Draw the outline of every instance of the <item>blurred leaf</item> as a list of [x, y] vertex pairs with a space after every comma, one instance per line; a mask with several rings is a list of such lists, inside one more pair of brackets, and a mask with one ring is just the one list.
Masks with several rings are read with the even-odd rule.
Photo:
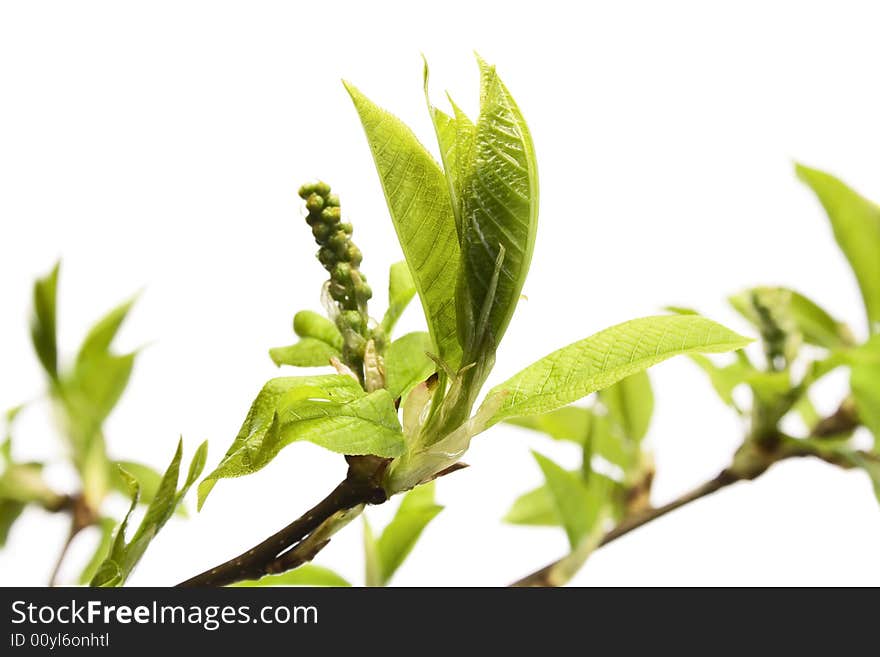
[[95, 358], [99, 358], [109, 353], [110, 346], [124, 320], [138, 297], [133, 297], [113, 309], [92, 327], [81, 345], [76, 361], [80, 363]]
[[589, 435], [593, 418], [593, 411], [588, 409], [574, 406], [567, 406], [539, 415], [509, 418], [506, 423], [540, 432], [545, 434], [557, 440], [565, 440], [582, 445]]
[[811, 188], [824, 208], [830, 220], [836, 240], [847, 258], [860, 286], [871, 332], [880, 331], [880, 207], [860, 195], [837, 178], [821, 171], [798, 164], [796, 170], [798, 177]]
[[127, 386], [133, 367], [136, 353], [120, 356], [109, 354], [97, 354], [77, 363], [72, 373], [63, 382], [62, 402], [68, 416], [69, 425], [68, 429], [76, 452], [82, 457], [94, 435], [99, 432], [102, 424], [114, 408]]
[[647, 434], [654, 408], [654, 397], [649, 376], [644, 370], [623, 379], [611, 386], [599, 391], [599, 398], [607, 408], [610, 419], [622, 428], [625, 436], [640, 443]]
[[362, 515], [363, 527], [363, 541], [365, 561], [365, 587], [380, 587], [384, 586], [381, 563], [378, 552], [378, 546], [371, 526], [366, 515]]
[[250, 580], [238, 582], [230, 585], [232, 587], [261, 587], [284, 586], [333, 587], [350, 587], [351, 585], [346, 579], [330, 569], [310, 563], [306, 563], [292, 570], [276, 575], [269, 575], [257, 580]]
[[389, 305], [381, 324], [386, 336], [390, 338], [397, 321], [417, 292], [416, 286], [408, 265], [404, 260], [391, 265], [389, 275]]
[[805, 426], [809, 429], [813, 428], [821, 419], [821, 417], [807, 394], [803, 394], [794, 405], [793, 409], [801, 419]]
[[[371, 581], [371, 586], [385, 586], [412, 550], [425, 528], [443, 508], [435, 503], [434, 482], [429, 482], [410, 491], [403, 498], [394, 517], [375, 542], [375, 548], [368, 546], [373, 534], [365, 524], [365, 547], [367, 554], [367, 579]], [[371, 557], [370, 553], [374, 548], [376, 553]]]
[[507, 418], [544, 413], [569, 404], [591, 393], [604, 388], [675, 355], [695, 353], [712, 353], [735, 350], [746, 345], [749, 340], [710, 320], [699, 316], [682, 316], [669, 315], [637, 319], [610, 328], [554, 352], [538, 361], [491, 390], [482, 405], [501, 403], [486, 426]]
[[[560, 526], [562, 522], [551, 493], [546, 484], [522, 494], [517, 498], [503, 519], [506, 523], [531, 526]], [[577, 476], [577, 471], [572, 475]]]
[[183, 449], [181, 438], [174, 456], [160, 482], [154, 498], [148, 506], [141, 522], [130, 541], [126, 542], [125, 535], [131, 513], [139, 502], [140, 486], [135, 478], [121, 469], [122, 476], [127, 481], [132, 498], [132, 502], [128, 512], [116, 532], [108, 554], [97, 570], [91, 581], [91, 586], [119, 586], [123, 585], [151, 542], [173, 514], [194, 481], [198, 478], [205, 463], [207, 444], [203, 443], [197, 450], [190, 467], [188, 476], [180, 490], [177, 489]]
[[92, 579], [100, 566], [107, 557], [112, 545], [116, 523], [112, 518], [102, 518], [97, 528], [99, 532], [99, 541], [93, 554], [89, 561], [81, 572], [78, 581], [79, 585], [87, 585]]
[[35, 503], [46, 508], [53, 508], [61, 502], [61, 497], [50, 488], [42, 476], [43, 464], [34, 462], [9, 463], [0, 475], [0, 501], [10, 501], [25, 504]]
[[82, 482], [83, 496], [89, 508], [99, 509], [110, 488], [110, 462], [107, 456], [104, 440], [102, 435], [98, 432], [88, 444], [84, 454], [77, 459], [77, 464]]
[[565, 529], [570, 545], [573, 550], [587, 537], [601, 519], [608, 497], [608, 484], [607, 479], [592, 476], [587, 482], [579, 476], [564, 469], [549, 459], [536, 452], [532, 453], [542, 470], [555, 507]]
[[22, 503], [6, 499], [0, 499], [0, 548], [4, 547], [8, 538], [11, 528], [17, 519], [18, 519], [26, 506]]
[[423, 332], [414, 332], [403, 336], [389, 345], [385, 356], [386, 378], [386, 387], [393, 398], [400, 397], [415, 385], [427, 379], [436, 369], [436, 364], [426, 355], [431, 349], [430, 335]]
[[724, 366], [717, 365], [709, 358], [701, 354], [693, 354], [688, 357], [695, 363], [707, 374], [714, 389], [723, 402], [729, 406], [737, 408], [733, 395], [734, 389], [741, 384], [745, 383], [749, 375], [756, 371], [751, 364], [743, 360], [739, 359], [728, 365]]
[[236, 438], [219, 465], [199, 486], [199, 509], [218, 479], [251, 474], [268, 464], [282, 448], [294, 441], [308, 441], [342, 454], [372, 454], [389, 457], [399, 455], [403, 448], [403, 439], [393, 399], [385, 389], [366, 394], [354, 379], [343, 374], [301, 377], [283, 377], [270, 380], [258, 394]]
[[762, 402], [765, 406], [772, 406], [776, 404], [784, 397], [788, 394], [792, 387], [791, 376], [788, 371], [776, 372], [769, 372], [755, 371], [749, 374], [746, 381], [752, 390], [756, 398]]
[[56, 316], [57, 294], [57, 286], [60, 262], [57, 262], [49, 274], [35, 282], [33, 292], [33, 313], [31, 321], [31, 335], [33, 346], [44, 369], [53, 381], [58, 379], [57, 323]]
[[293, 327], [296, 334], [303, 339], [312, 339], [321, 341], [333, 348], [337, 352], [341, 352], [343, 345], [343, 339], [341, 334], [335, 324], [328, 319], [321, 315], [312, 311], [305, 310], [297, 313], [294, 318]]
[[318, 367], [329, 366], [332, 358], [341, 358], [341, 352], [325, 342], [314, 338], [302, 338], [299, 342], [285, 347], [277, 347], [269, 350], [270, 357], [277, 366], [286, 365], [301, 367]]
[[[515, 101], [493, 68], [478, 57], [481, 79], [480, 110], [472, 138], [472, 155], [463, 151], [470, 146], [469, 130], [456, 129], [456, 136], [465, 135], [466, 142], [457, 141], [463, 155], [448, 172], [450, 189], [459, 189], [461, 264], [456, 292], [456, 306], [459, 339], [469, 360], [476, 361], [484, 354], [493, 353], [503, 337], [521, 294], [529, 268], [537, 229], [538, 209], [538, 176], [534, 148], [529, 130]], [[441, 148], [449, 158], [450, 151], [441, 142]]]
[[765, 293], [765, 301], [767, 292], [776, 292], [779, 300], [785, 304], [781, 311], [788, 315], [801, 334], [804, 342], [831, 350], [852, 346], [853, 338], [849, 328], [842, 322], [837, 321], [825, 310], [806, 296], [796, 291], [782, 287], [759, 287], [746, 290], [741, 293], [730, 297], [729, 301], [736, 311], [756, 327], [761, 327], [761, 320], [751, 301], [752, 295]]
[[680, 315], [699, 315], [700, 313], [696, 310], [692, 308], [680, 306], [670, 305], [663, 307], [663, 310], [673, 314]]
[[[849, 381], [856, 404], [860, 420], [874, 435], [874, 448], [880, 453], [880, 339], [876, 336], [861, 349], [853, 353], [853, 362]], [[872, 350], [876, 358], [872, 357]]]
[[453, 369], [459, 368], [461, 352], [456, 333], [455, 287], [460, 255], [453, 211], [445, 177], [439, 166], [406, 125], [396, 117], [375, 105], [351, 84], [345, 83], [365, 130], [395, 229], [422, 303], [430, 333], [440, 357]]

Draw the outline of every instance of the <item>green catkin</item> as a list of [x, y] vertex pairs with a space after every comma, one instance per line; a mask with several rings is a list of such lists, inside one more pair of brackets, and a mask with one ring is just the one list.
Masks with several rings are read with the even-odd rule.
[[343, 336], [354, 334], [360, 339], [346, 339], [342, 360], [362, 378], [363, 372], [363, 351], [366, 340], [370, 338], [368, 324], [367, 303], [372, 296], [372, 291], [359, 267], [362, 261], [362, 254], [352, 240], [352, 224], [343, 222], [338, 195], [331, 194], [329, 185], [322, 182], [303, 185], [299, 190], [299, 196], [304, 200], [307, 213], [306, 220], [319, 247], [316, 256], [330, 276], [328, 291], [339, 310], [337, 325]]

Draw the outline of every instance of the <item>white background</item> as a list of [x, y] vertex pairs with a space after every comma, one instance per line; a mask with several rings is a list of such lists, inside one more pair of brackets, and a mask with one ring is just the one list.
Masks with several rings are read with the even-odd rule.
[[[749, 330], [725, 307], [724, 296], [752, 284], [785, 284], [807, 292], [864, 335], [864, 317], [854, 282], [814, 197], [793, 178], [793, 158], [835, 172], [871, 198], [880, 199], [880, 41], [872, 3], [825, 2], [655, 3], [417, 3], [25, 2], [0, 4], [0, 404], [9, 407], [40, 393], [44, 381], [29, 344], [27, 322], [31, 281], [63, 256], [59, 314], [62, 351], [69, 357], [91, 321], [141, 286], [146, 290], [119, 339], [121, 348], [151, 344], [139, 359], [129, 390], [106, 427], [112, 453], [164, 468], [181, 432], [189, 454], [203, 438], [211, 439], [210, 469], [225, 451], [262, 382], [278, 374], [265, 350], [293, 340], [289, 319], [298, 308], [317, 308], [322, 275], [295, 191], [303, 180], [324, 177], [340, 192], [375, 290], [374, 314], [384, 309], [386, 266], [400, 256], [361, 127], [339, 80], [343, 76], [410, 123], [428, 144], [432, 135], [421, 91], [421, 51], [430, 59], [435, 97], [447, 87], [471, 114], [476, 107], [477, 77], [472, 48], [497, 65], [534, 131], [541, 174], [541, 224], [526, 295], [499, 353], [495, 383], [558, 346], [670, 303], [693, 306], [740, 331]], [[574, 581], [578, 584], [879, 584], [880, 514], [866, 476], [803, 460], [778, 466], [756, 483], [742, 484], [657, 522], [598, 552]], [[473, 467], [441, 481], [438, 495], [446, 506], [394, 582], [401, 585], [505, 584], [565, 552], [563, 531], [503, 526], [499, 520], [514, 496], [541, 481], [530, 446], [574, 466], [577, 451], [501, 426], [476, 440], [466, 460]], [[168, 524], [129, 582], [168, 585], [240, 552], [301, 513], [343, 477], [343, 459], [308, 445], [293, 445], [257, 476], [220, 482], [200, 515]], [[653, 369], [658, 409], [650, 435], [659, 465], [654, 501], [664, 501], [713, 475], [724, 465], [744, 430], [689, 362], [680, 359]], [[44, 583], [67, 526], [66, 519], [33, 511], [16, 526], [0, 561], [2, 584]], [[38, 405], [18, 425], [16, 453], [21, 458], [57, 456], [62, 446]], [[360, 529], [354, 525], [317, 559], [361, 582]], [[845, 372], [824, 386], [823, 410], [832, 411], [844, 390]], [[63, 574], [74, 577], [95, 537], [83, 534]], [[61, 488], [73, 480], [60, 464], [49, 471]], [[402, 327], [413, 330], [422, 321], [415, 303]], [[378, 526], [392, 509], [390, 505], [368, 512]]]

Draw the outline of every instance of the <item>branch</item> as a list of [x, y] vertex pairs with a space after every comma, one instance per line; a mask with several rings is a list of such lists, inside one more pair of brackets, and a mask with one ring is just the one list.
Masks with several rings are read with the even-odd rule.
[[388, 462], [376, 457], [347, 457], [349, 464], [348, 476], [329, 495], [299, 518], [252, 548], [225, 562], [177, 585], [181, 587], [220, 587], [244, 580], [258, 579], [267, 574], [282, 572], [293, 568], [312, 559], [329, 541], [329, 537], [319, 542], [306, 540], [319, 528], [336, 515], [364, 504], [377, 504], [385, 501], [386, 495], [379, 482]]
[[68, 552], [76, 536], [83, 530], [95, 524], [98, 520], [98, 514], [91, 508], [82, 494], [59, 496], [58, 504], [48, 505], [43, 507], [52, 512], [71, 512], [71, 523], [69, 532], [51, 573], [48, 583], [49, 588], [56, 586], [59, 573]]
[[[824, 452], [804, 446], [788, 444], [778, 452], [763, 452], [757, 447], [762, 462], [745, 471], [732, 468], [725, 469], [714, 478], [660, 507], [646, 509], [625, 518], [605, 534], [596, 547], [604, 546], [636, 529], [673, 511], [712, 494], [739, 481], [756, 479], [776, 462], [790, 458], [813, 457], [845, 469], [857, 467], [853, 460], [831, 452]], [[853, 431], [860, 425], [853, 405], [845, 401], [833, 414], [822, 420], [811, 430], [810, 437], [819, 439], [830, 438]], [[511, 584], [512, 587], [546, 587], [559, 585], [553, 573], [564, 558], [555, 561]], [[865, 460], [876, 460], [876, 455], [861, 451], [855, 453]]]
[[[715, 477], [663, 506], [648, 509], [625, 518], [601, 539], [597, 547], [602, 547], [638, 528], [671, 512], [695, 501], [712, 494], [730, 485], [747, 478], [725, 469]], [[510, 585], [514, 587], [537, 587], [556, 586], [553, 576], [553, 572], [562, 559], [559, 559]]]

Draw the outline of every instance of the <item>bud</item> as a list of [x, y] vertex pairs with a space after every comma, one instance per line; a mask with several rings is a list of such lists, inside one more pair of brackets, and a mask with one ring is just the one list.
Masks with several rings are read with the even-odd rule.
[[314, 214], [319, 213], [323, 209], [324, 205], [324, 199], [320, 196], [312, 192], [306, 200], [306, 207], [310, 214]]

